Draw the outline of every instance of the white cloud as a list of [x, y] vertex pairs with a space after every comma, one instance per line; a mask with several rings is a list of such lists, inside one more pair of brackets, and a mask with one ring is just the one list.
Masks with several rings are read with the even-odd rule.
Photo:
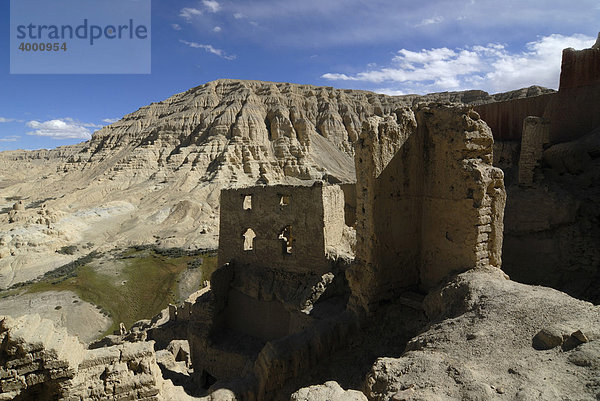
[[179, 31], [183, 28], [178, 24], [173, 24], [171, 25], [174, 30]]
[[34, 120], [26, 123], [26, 125], [34, 130], [26, 134], [31, 135], [49, 137], [56, 139], [91, 139], [91, 134], [88, 127], [99, 127], [98, 125], [89, 123], [81, 123], [69, 118], [65, 118], [63, 119], [56, 119], [43, 122], [39, 122]]
[[214, 13], [218, 12], [221, 8], [221, 6], [217, 1], [213, 0], [202, 0], [202, 2], [204, 5], [209, 11], [210, 12]]
[[508, 87], [523, 87], [528, 82], [548, 87], [557, 88], [559, 80], [562, 50], [569, 47], [578, 49], [589, 48], [594, 42], [594, 38], [582, 35], [575, 35], [568, 37], [560, 35], [551, 35], [532, 42], [528, 43], [524, 52], [516, 54], [511, 54], [505, 51], [497, 56], [493, 63], [493, 69], [486, 74], [485, 79], [491, 82], [495, 82]]
[[187, 22], [191, 22], [192, 18], [198, 16], [202, 15], [202, 11], [194, 8], [189, 8], [187, 7], [182, 9], [181, 8], [179, 16], [185, 19]]
[[219, 26], [215, 26], [213, 29], [214, 32], [218, 32], [217, 33], [222, 31], [222, 28]]
[[421, 22], [420, 23], [415, 25], [417, 27], [435, 24], [439, 24], [439, 23], [443, 22], [444, 18], [440, 16], [436, 16], [432, 18], [428, 18], [421, 20]]
[[385, 94], [391, 96], [399, 96], [409, 94], [404, 91], [390, 88], [377, 88], [376, 92], [379, 93]]
[[0, 117], [0, 123], [9, 123], [14, 122], [21, 123], [24, 121], [22, 120], [12, 118], [8, 118]]
[[525, 50], [518, 52], [511, 52], [505, 45], [494, 43], [483, 46], [473, 46], [455, 49], [443, 48], [424, 49], [417, 51], [403, 49], [399, 50], [388, 66], [376, 69], [369, 68], [365, 71], [354, 74], [334, 73], [323, 74], [322, 78], [334, 81], [358, 81], [376, 84], [387, 84], [380, 91], [387, 93], [424, 93], [451, 90], [482, 89], [493, 92], [506, 91], [534, 85], [557, 88], [560, 71], [562, 49], [572, 47], [580, 49], [590, 47], [594, 42], [594, 38], [578, 34], [567, 36], [554, 34], [526, 44]]
[[236, 55], [228, 55], [224, 50], [215, 48], [209, 44], [201, 44], [194, 42], [190, 42], [183, 40], [178, 40], [182, 43], [192, 48], [198, 48], [203, 49], [208, 52], [215, 55], [228, 60], [232, 60], [236, 59]]
[[117, 118], [113, 119], [109, 118], [105, 118], [107, 119], [103, 119], [102, 122], [110, 124], [114, 123], [120, 120]]
[[20, 140], [20, 136], [12, 135], [13, 136], [2, 137], [0, 138], [0, 142], [16, 142], [19, 138]]
[[242, 19], [246, 17], [243, 13], [242, 13], [236, 12], [238, 13], [234, 13], [233, 16], [234, 18], [240, 20], [238, 19]]

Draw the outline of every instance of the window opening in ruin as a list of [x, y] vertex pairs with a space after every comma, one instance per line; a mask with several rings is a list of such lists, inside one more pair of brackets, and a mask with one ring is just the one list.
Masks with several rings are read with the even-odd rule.
[[288, 195], [281, 195], [280, 198], [280, 206], [288, 206], [290, 203], [290, 196]]
[[281, 232], [278, 237], [281, 241], [282, 245], [282, 253], [285, 254], [292, 254], [293, 244], [292, 230], [292, 226], [286, 226]]
[[251, 210], [252, 208], [252, 195], [246, 195], [244, 196], [243, 205], [243, 209], [246, 210]]
[[255, 232], [251, 229], [250, 228], [246, 230], [245, 231], [243, 235], [242, 235], [244, 239], [244, 251], [249, 251], [254, 250], [254, 240], [256, 236]]
[[187, 362], [187, 353], [182, 349], [184, 348], [180, 348], [175, 359], [178, 362]]

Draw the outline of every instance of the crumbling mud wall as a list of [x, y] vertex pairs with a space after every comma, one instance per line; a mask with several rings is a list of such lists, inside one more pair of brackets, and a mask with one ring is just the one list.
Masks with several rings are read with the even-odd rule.
[[291, 186], [281, 185], [222, 190], [221, 197], [219, 251], [219, 266], [234, 260], [239, 264], [267, 265], [284, 271], [326, 273], [330, 266], [325, 257], [327, 247], [332, 247], [341, 243], [344, 224], [344, 194], [338, 186], [324, 186], [321, 182], [310, 186]]
[[163, 381], [156, 359], [152, 342], [125, 343], [121, 345], [86, 351], [76, 337], [69, 336], [64, 328], [55, 328], [52, 322], [35, 315], [27, 315], [17, 319], [3, 317], [0, 323], [0, 387], [3, 399], [55, 400], [60, 399], [78, 400], [99, 399], [116, 399], [159, 400]]
[[589, 133], [600, 125], [600, 48], [577, 50], [570, 48], [563, 50], [559, 91], [550, 104], [544, 115], [551, 121], [551, 142], [555, 143], [574, 140]]
[[[299, 367], [312, 365], [318, 358], [316, 352], [322, 353], [324, 348], [332, 351], [337, 344], [329, 336], [339, 325], [333, 321], [345, 311], [348, 294], [344, 273], [351, 256], [337, 251], [344, 246], [345, 220], [345, 194], [339, 186], [317, 183], [310, 186], [263, 186], [221, 190], [221, 225], [219, 253], [219, 262], [222, 266], [214, 272], [211, 278], [211, 290], [201, 295], [191, 309], [188, 338], [194, 368], [208, 383], [217, 379], [218, 385], [233, 389], [243, 399], [269, 399], [267, 395], [279, 389], [284, 382], [297, 374]], [[250, 229], [252, 234], [250, 242], [247, 235]]]
[[[239, 333], [221, 332], [219, 340], [203, 335], [210, 325], [209, 321], [218, 317], [210, 298], [214, 295], [208, 293], [193, 306], [198, 315], [193, 313], [190, 328], [190, 340], [194, 370], [200, 373], [204, 370], [203, 376], [218, 379], [208, 392], [218, 389], [227, 389], [235, 393], [237, 400], [249, 401], [273, 399], [289, 381], [301, 376], [323, 362], [334, 352], [344, 346], [360, 329], [354, 314], [342, 311], [317, 321], [303, 329], [290, 335], [262, 342], [250, 337], [243, 337]], [[234, 347], [228, 340], [239, 341]]]
[[520, 152], [518, 178], [519, 185], [524, 186], [530, 186], [533, 184], [535, 169], [540, 166], [542, 156], [544, 149], [544, 145], [548, 144], [550, 140], [550, 121], [545, 118], [529, 116], [523, 122], [523, 131]]
[[[356, 247], [356, 254], [354, 266], [346, 272], [354, 297], [358, 299], [360, 304], [368, 304], [370, 299], [377, 299], [377, 292], [384, 298], [388, 297], [395, 288], [405, 287], [418, 280], [418, 273], [414, 268], [418, 254], [418, 248], [409, 246], [396, 250], [397, 261], [387, 269], [383, 269], [378, 266], [380, 249], [376, 218], [377, 214], [389, 213], [390, 218], [400, 210], [381, 203], [376, 205], [378, 190], [377, 180], [394, 157], [403, 157], [397, 154], [409, 137], [416, 132], [416, 119], [411, 109], [400, 109], [393, 115], [382, 117], [373, 117], [364, 123], [359, 137], [355, 145], [355, 156], [357, 180], [356, 189], [357, 200]], [[417, 219], [419, 205], [414, 197], [405, 199], [404, 213], [406, 217], [405, 223], [386, 233], [391, 243], [403, 241], [405, 244], [415, 240], [416, 221], [411, 223], [411, 218]], [[392, 273], [398, 266], [401, 260], [407, 260], [407, 266], [401, 274]], [[408, 182], [407, 192], [413, 190]], [[412, 154], [407, 147], [406, 156]], [[411, 185], [418, 185], [417, 179]]]
[[421, 286], [428, 289], [436, 285], [450, 273], [488, 265], [501, 267], [501, 256], [504, 206], [506, 198], [502, 170], [492, 167], [493, 139], [490, 129], [477, 114], [468, 108], [458, 109], [435, 107], [423, 107], [417, 114], [419, 131], [424, 131], [424, 167], [423, 212], [421, 226], [421, 257], [420, 274]]
[[356, 183], [347, 183], [345, 184], [340, 184], [340, 188], [344, 191], [345, 210], [345, 222], [347, 226], [354, 227], [356, 224]]
[[432, 288], [449, 274], [487, 265], [500, 267], [505, 196], [502, 170], [492, 167], [493, 138], [489, 128], [472, 109], [464, 107], [441, 105], [422, 105], [414, 113], [408, 109], [393, 116], [372, 118], [365, 123], [356, 147], [357, 175], [357, 251], [355, 263], [347, 273], [355, 303], [365, 308], [410, 287]]
[[487, 124], [491, 128], [495, 141], [520, 141], [522, 135], [523, 121], [527, 116], [543, 116], [547, 107], [557, 94], [551, 93], [537, 96], [492, 103], [474, 106], [474, 109]]
[[343, 190], [338, 186], [327, 185], [322, 187], [323, 226], [325, 245], [325, 250], [326, 254], [342, 247], [343, 234], [346, 226], [345, 219], [345, 196]]
[[563, 50], [559, 88], [558, 92], [531, 97], [478, 105], [474, 107], [481, 117], [491, 127], [495, 141], [520, 141], [523, 133], [522, 129], [524, 119], [529, 116], [544, 117], [550, 121], [551, 125], [550, 141], [554, 143], [570, 141], [587, 134], [600, 125], [600, 58], [600, 46], [595, 46], [589, 49], [577, 50], [570, 48]]

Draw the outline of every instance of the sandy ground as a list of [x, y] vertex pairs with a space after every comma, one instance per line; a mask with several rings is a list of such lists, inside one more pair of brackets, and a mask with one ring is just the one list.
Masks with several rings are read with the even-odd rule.
[[112, 323], [111, 319], [102, 314], [94, 305], [83, 301], [74, 293], [69, 291], [59, 292], [53, 291], [49, 292], [18, 295], [0, 299], [0, 315], [8, 315], [12, 317], [17, 317], [28, 314], [38, 314], [47, 319], [51, 320], [56, 324], [67, 328], [69, 334], [78, 336], [82, 342], [88, 343], [96, 339], [109, 328]]

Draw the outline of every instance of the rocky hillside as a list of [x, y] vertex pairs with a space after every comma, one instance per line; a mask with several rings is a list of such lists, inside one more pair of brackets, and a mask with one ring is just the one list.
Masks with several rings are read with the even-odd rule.
[[441, 288], [430, 292], [423, 303], [430, 322], [422, 332], [410, 340], [401, 356], [378, 358], [367, 377], [365, 392], [370, 400], [415, 400], [589, 400], [598, 399], [600, 392], [600, 344], [597, 340], [599, 335], [600, 308], [589, 303], [577, 300], [553, 289], [523, 285], [503, 278], [501, 271], [481, 269], [467, 272], [455, 277]]
[[[302, 180], [324, 179], [333, 182], [349, 182], [355, 180], [352, 144], [367, 116], [392, 114], [401, 107], [425, 100], [482, 103], [539, 94], [547, 90], [535, 87], [492, 96], [482, 91], [450, 92], [421, 96], [413, 95], [394, 97], [369, 92], [303, 85], [254, 81], [218, 80], [189, 90], [158, 103], [151, 104], [96, 132], [90, 141], [53, 150], [0, 152], [0, 287], [33, 278], [95, 248], [105, 249], [143, 243], [152, 243], [162, 247], [183, 246], [197, 248], [216, 247], [219, 191], [225, 186], [265, 183], [292, 183]], [[55, 253], [66, 245], [80, 245], [73, 256]]]

